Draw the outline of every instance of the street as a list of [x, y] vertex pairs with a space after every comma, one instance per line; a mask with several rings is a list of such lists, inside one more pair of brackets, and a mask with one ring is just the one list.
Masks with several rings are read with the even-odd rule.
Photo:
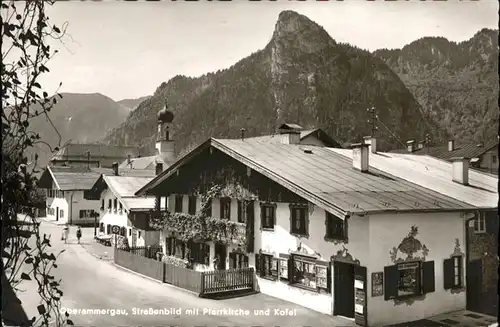
[[[61, 306], [72, 311], [70, 318], [78, 326], [256, 326], [354, 326], [351, 321], [318, 313], [300, 306], [261, 294], [225, 300], [216, 300], [202, 299], [180, 289], [145, 278], [122, 269], [114, 265], [109, 261], [100, 260], [90, 254], [81, 245], [77, 244], [75, 235], [76, 227], [71, 227], [70, 239], [67, 245], [60, 238], [62, 227], [47, 223], [41, 223], [41, 233], [52, 234], [52, 249], [56, 255], [61, 249], [67, 249], [57, 260], [58, 268], [53, 271], [56, 279], [62, 278], [62, 289], [64, 293]], [[36, 288], [28, 283], [22, 285], [27, 291], [18, 295], [30, 317], [36, 314]], [[93, 234], [86, 229], [81, 243], [88, 243], [92, 241]], [[256, 315], [254, 310], [271, 309], [262, 315]], [[275, 308], [292, 315], [278, 316]], [[89, 309], [99, 309], [103, 312], [84, 312]]]

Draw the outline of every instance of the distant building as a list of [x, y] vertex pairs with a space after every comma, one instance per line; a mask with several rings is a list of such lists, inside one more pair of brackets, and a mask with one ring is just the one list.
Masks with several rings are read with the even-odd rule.
[[50, 165], [55, 166], [88, 167], [92, 167], [111, 168], [114, 162], [120, 162], [131, 156], [139, 156], [139, 152], [137, 147], [107, 145], [101, 144], [82, 144], [70, 143], [63, 147], [54, 155], [50, 161]]
[[425, 142], [421, 142], [417, 143], [412, 140], [408, 141], [406, 149], [399, 149], [390, 152], [395, 153], [410, 153], [416, 155], [427, 155], [450, 162], [452, 158], [463, 157], [470, 160], [470, 167], [485, 172], [498, 175], [499, 164], [498, 149], [499, 143], [498, 138], [484, 143], [474, 144], [465, 144], [457, 145], [454, 140], [450, 140], [447, 146], [433, 146], [431, 147], [425, 146]]
[[[292, 124], [281, 125], [277, 143], [251, 139], [210, 139], [179, 159], [138, 191], [136, 195], [156, 196], [158, 203], [166, 202], [172, 219], [195, 220], [202, 204], [202, 198], [215, 184], [222, 188], [211, 196], [204, 209], [208, 217], [206, 232], [201, 226], [195, 231], [181, 226], [194, 226], [185, 223], [164, 228], [161, 239], [165, 254], [185, 258], [187, 254], [194, 259], [196, 270], [213, 270], [213, 257], [219, 257], [218, 269], [254, 267], [259, 291], [324, 313], [352, 318], [361, 326], [379, 326], [418, 319], [465, 308], [466, 304], [464, 264], [465, 220], [474, 217], [477, 207], [371, 167], [369, 161], [370, 153], [366, 144], [356, 144], [353, 158], [349, 159], [327, 147], [301, 144], [300, 130]], [[232, 226], [223, 232], [211, 233], [219, 226]]]
[[39, 187], [46, 190], [46, 194], [47, 218], [54, 221], [62, 224], [67, 223], [77, 225], [94, 225], [94, 220], [93, 214], [99, 211], [99, 200], [91, 197], [89, 191], [95, 182], [102, 173], [110, 172], [105, 169], [99, 168], [71, 167], [52, 167], [48, 166], [42, 174], [39, 180]]
[[[286, 130], [295, 131], [295, 132], [299, 138], [299, 143], [303, 145], [309, 145], [327, 147], [333, 147], [337, 148], [341, 147], [340, 143], [335, 140], [330, 136], [326, 132], [320, 128], [309, 129], [305, 130], [300, 126], [296, 124], [283, 124], [281, 127]], [[281, 134], [276, 134], [274, 135], [268, 135], [253, 137], [244, 138], [249, 141], [254, 141], [270, 143], [281, 143]]]
[[[149, 182], [155, 175], [155, 170], [121, 169], [126, 171], [125, 175], [118, 167], [117, 163], [111, 175], [102, 174], [92, 188], [92, 193], [98, 195], [100, 203], [99, 216], [99, 233], [106, 235], [112, 235], [111, 227], [115, 225], [120, 227], [120, 231], [119, 235], [127, 238], [128, 244], [133, 247], [140, 246], [147, 246], [159, 244], [159, 232], [152, 229], [149, 225], [149, 212], [155, 208], [155, 197], [139, 197], [134, 195], [135, 192]], [[163, 170], [159, 167], [158, 173]]]
[[175, 144], [172, 129], [172, 124], [174, 117], [173, 113], [168, 110], [168, 104], [165, 99], [165, 104], [163, 109], [159, 111], [157, 116], [158, 120], [158, 125], [156, 145], [156, 154], [151, 156], [139, 157], [128, 156], [119, 166], [120, 169], [126, 168], [142, 170], [149, 169], [153, 170], [157, 168], [157, 163], [162, 163], [164, 169], [176, 160], [175, 149]]

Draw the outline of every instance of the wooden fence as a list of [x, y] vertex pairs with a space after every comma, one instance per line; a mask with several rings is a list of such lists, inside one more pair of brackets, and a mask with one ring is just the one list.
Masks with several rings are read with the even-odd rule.
[[248, 289], [253, 290], [254, 288], [254, 268], [243, 268], [239, 269], [235, 269], [202, 272], [203, 281], [202, 285], [204, 294], [210, 294], [231, 291], [235, 291]]
[[156, 252], [148, 250], [136, 250], [132, 249], [126, 250], [115, 248], [114, 260], [116, 264], [136, 272], [155, 279], [193, 292], [201, 296], [210, 295], [234, 291], [247, 290], [254, 291], [254, 268], [248, 268], [201, 272], [153, 259], [147, 257], [156, 255]]
[[116, 248], [114, 250], [114, 261], [116, 264], [136, 272], [155, 279], [161, 281], [163, 281], [164, 270], [162, 262], [148, 258], [144, 256], [138, 255]]
[[189, 290], [196, 293], [200, 295], [203, 293], [202, 282], [202, 272], [197, 271], [181, 267], [176, 266], [168, 263], [164, 263], [164, 282], [182, 288]]

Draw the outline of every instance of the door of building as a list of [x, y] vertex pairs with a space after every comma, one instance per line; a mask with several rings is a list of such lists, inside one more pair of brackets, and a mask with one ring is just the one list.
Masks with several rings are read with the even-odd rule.
[[467, 290], [466, 291], [467, 298], [466, 309], [472, 311], [481, 312], [481, 302], [482, 278], [481, 280], [482, 272], [482, 262], [479, 258], [479, 260], [472, 260], [467, 264], [466, 279]]
[[334, 315], [345, 316], [343, 317], [354, 318], [355, 316], [355, 299], [354, 295], [355, 265], [350, 263], [334, 261]]
[[226, 245], [220, 243], [216, 243], [215, 246], [214, 250], [216, 257], [218, 254], [219, 258], [219, 265], [218, 269], [221, 270], [225, 270], [226, 268], [226, 264], [227, 250]]

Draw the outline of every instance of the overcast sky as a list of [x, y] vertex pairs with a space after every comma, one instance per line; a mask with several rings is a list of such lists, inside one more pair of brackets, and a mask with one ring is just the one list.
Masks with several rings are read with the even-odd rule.
[[59, 53], [48, 65], [52, 73], [43, 81], [49, 92], [55, 90], [59, 82], [63, 82], [62, 92], [89, 93], [102, 93], [116, 100], [151, 95], [161, 83], [177, 75], [197, 76], [231, 66], [239, 60], [264, 47], [270, 39], [279, 13], [284, 10], [293, 10], [305, 15], [322, 26], [337, 41], [346, 42], [368, 50], [383, 48], [399, 48], [419, 38], [426, 36], [442, 36], [455, 41], [462, 41], [470, 38], [483, 27], [498, 29], [498, 4], [497, 0], [426, 2], [414, 1], [380, 2], [369, 2], [358, 0], [348, 0], [344, 2], [291, 2], [287, 1], [265, 2], [252, 2], [236, 0], [231, 2], [152, 2], [86, 1], [57, 2], [49, 11], [49, 18], [56, 24], [69, 23], [64, 47], [59, 44]]

